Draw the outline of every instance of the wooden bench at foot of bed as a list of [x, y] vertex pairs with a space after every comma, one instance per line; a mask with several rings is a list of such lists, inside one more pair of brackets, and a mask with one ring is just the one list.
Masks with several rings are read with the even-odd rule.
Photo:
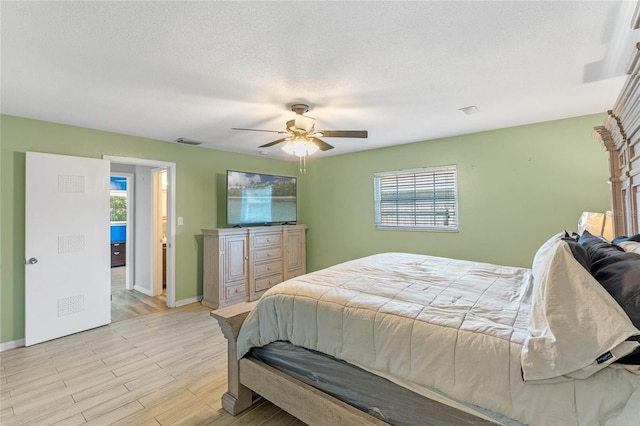
[[[228, 389], [222, 397], [222, 407], [229, 413], [234, 416], [248, 408], [261, 397], [266, 399], [305, 423], [312, 425], [386, 425], [386, 423], [262, 362], [251, 358], [237, 359], [237, 338], [242, 324], [258, 301], [234, 305], [212, 311], [210, 315], [217, 320], [225, 337], [228, 341]], [[424, 424], [435, 425], [485, 425], [491, 422], [425, 397], [425, 412], [429, 414]]]

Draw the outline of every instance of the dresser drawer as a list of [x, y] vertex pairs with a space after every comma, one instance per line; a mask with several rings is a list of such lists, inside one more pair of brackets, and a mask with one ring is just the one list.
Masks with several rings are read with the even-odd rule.
[[281, 248], [279, 247], [269, 249], [257, 250], [254, 251], [254, 261], [259, 262], [273, 259], [274, 260], [281, 260]]
[[255, 282], [255, 291], [258, 292], [266, 290], [283, 281], [282, 273], [278, 274], [272, 275], [262, 278], [256, 279]]
[[262, 234], [255, 235], [254, 244], [254, 248], [260, 248], [264, 247], [275, 246], [275, 245], [280, 246], [282, 239], [281, 233], [266, 233]]
[[271, 275], [282, 272], [282, 262], [278, 259], [279, 260], [270, 261], [266, 263], [256, 264], [254, 268], [254, 275], [258, 277], [259, 276]]
[[226, 287], [226, 299], [244, 298], [244, 297], [246, 293], [246, 287], [244, 283], [241, 284], [232, 286], [230, 286]]

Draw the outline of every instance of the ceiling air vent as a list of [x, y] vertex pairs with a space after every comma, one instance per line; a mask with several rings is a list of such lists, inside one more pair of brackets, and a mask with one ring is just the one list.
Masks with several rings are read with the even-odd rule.
[[471, 115], [474, 114], [479, 113], [479, 109], [475, 106], [468, 106], [463, 108], [457, 109], [467, 115]]
[[183, 144], [191, 145], [195, 146], [203, 144], [203, 142], [190, 139], [182, 137], [176, 139], [175, 142]]

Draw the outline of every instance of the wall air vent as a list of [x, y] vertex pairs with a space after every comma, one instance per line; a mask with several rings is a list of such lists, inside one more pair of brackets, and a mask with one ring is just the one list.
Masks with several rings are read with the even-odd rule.
[[191, 145], [195, 146], [203, 144], [203, 142], [190, 139], [182, 137], [175, 139], [175, 142], [183, 144]]

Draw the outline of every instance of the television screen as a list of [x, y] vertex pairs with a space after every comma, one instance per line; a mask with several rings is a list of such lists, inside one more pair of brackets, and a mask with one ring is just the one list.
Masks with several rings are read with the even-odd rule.
[[297, 221], [297, 181], [295, 177], [288, 177], [227, 170], [227, 226], [248, 225], [263, 225], [293, 223]]

